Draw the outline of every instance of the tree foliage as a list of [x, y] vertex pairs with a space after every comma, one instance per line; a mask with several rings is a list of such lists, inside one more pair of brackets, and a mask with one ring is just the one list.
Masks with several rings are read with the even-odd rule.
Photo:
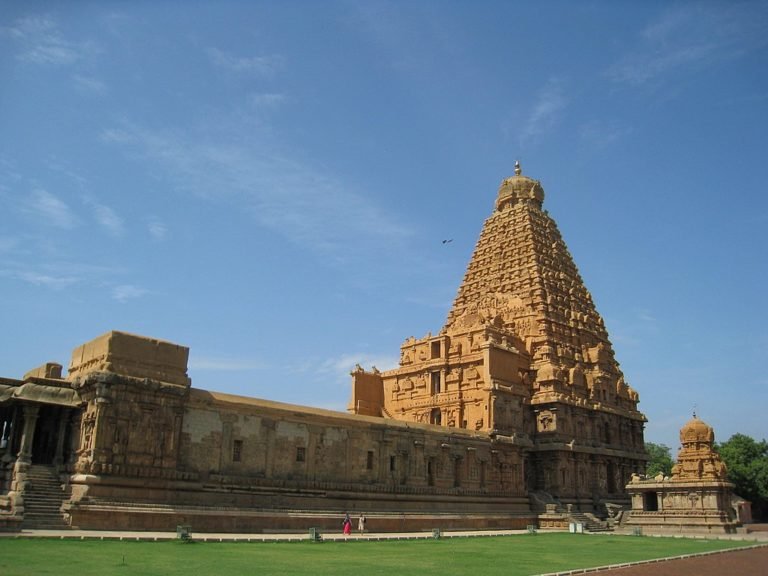
[[656, 476], [660, 473], [666, 476], [670, 476], [674, 462], [671, 456], [671, 451], [669, 447], [663, 444], [657, 444], [650, 442], [646, 442], [645, 445], [646, 450], [650, 457], [647, 465], [646, 474], [651, 477]]
[[736, 434], [726, 441], [715, 446], [726, 466], [729, 480], [735, 485], [734, 492], [752, 503], [752, 509], [754, 517], [768, 518], [768, 444], [765, 440], [757, 441], [745, 434]]

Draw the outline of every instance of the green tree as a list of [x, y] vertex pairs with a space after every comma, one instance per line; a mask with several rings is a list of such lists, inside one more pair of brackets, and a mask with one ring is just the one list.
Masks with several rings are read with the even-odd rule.
[[650, 442], [646, 442], [645, 445], [646, 450], [650, 457], [648, 462], [646, 471], [647, 475], [652, 477], [661, 473], [665, 476], [670, 476], [674, 462], [671, 456], [671, 451], [669, 447], [663, 444], [657, 444]]
[[752, 503], [753, 516], [757, 518], [768, 518], [768, 444], [765, 440], [757, 441], [745, 434], [735, 434], [728, 441], [715, 445], [726, 466], [729, 480], [735, 485], [734, 492]]

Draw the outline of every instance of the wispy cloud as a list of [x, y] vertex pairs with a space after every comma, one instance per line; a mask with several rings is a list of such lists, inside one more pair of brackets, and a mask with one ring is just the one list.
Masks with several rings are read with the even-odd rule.
[[23, 282], [35, 286], [39, 286], [57, 290], [63, 289], [79, 282], [79, 278], [75, 276], [63, 275], [57, 275], [30, 269], [26, 270], [0, 269], [0, 277], [3, 277]]
[[105, 143], [128, 144], [132, 144], [136, 142], [136, 138], [133, 133], [129, 130], [118, 128], [109, 128], [101, 131], [99, 138]]
[[52, 17], [36, 15], [19, 19], [9, 26], [2, 29], [4, 33], [15, 41], [19, 48], [16, 56], [20, 60], [36, 64], [65, 65], [70, 65], [95, 52], [93, 44], [89, 42], [74, 42], [66, 39], [59, 29], [58, 23]]
[[642, 321], [649, 323], [655, 323], [659, 321], [650, 311], [646, 310], [639, 310], [637, 313], [637, 317]]
[[116, 214], [114, 210], [107, 206], [93, 202], [92, 207], [95, 218], [99, 225], [110, 234], [117, 237], [122, 235], [124, 232], [124, 224], [122, 219]]
[[266, 368], [267, 364], [261, 360], [249, 358], [245, 359], [241, 358], [223, 357], [201, 357], [191, 356], [189, 362], [189, 368], [193, 370], [202, 371], [231, 372], [237, 372], [259, 370]]
[[97, 78], [78, 75], [74, 75], [72, 78], [75, 84], [76, 89], [83, 93], [98, 96], [104, 95], [107, 91], [107, 87], [105, 83]]
[[278, 93], [255, 93], [250, 95], [249, 100], [254, 107], [262, 109], [275, 107], [284, 102], [286, 100], [285, 95]]
[[7, 253], [12, 251], [18, 244], [18, 239], [10, 237], [0, 237], [0, 253]]
[[0, 271], [0, 277], [24, 283], [30, 285], [56, 290], [77, 287], [80, 291], [89, 288], [102, 292], [113, 299], [122, 302], [148, 294], [149, 290], [128, 284], [122, 284], [116, 279], [126, 275], [126, 270], [119, 267], [102, 266], [80, 261], [61, 258], [55, 260], [47, 259], [43, 256], [35, 255], [36, 263], [30, 263], [29, 255], [21, 254], [24, 259], [16, 261], [9, 259], [3, 262]]
[[18, 170], [15, 161], [1, 154], [0, 155], [0, 192], [7, 190], [6, 183], [15, 184], [24, 180], [22, 175]]
[[404, 73], [425, 77], [441, 58], [450, 58], [455, 64], [461, 59], [465, 46], [469, 40], [466, 29], [457, 21], [446, 14], [443, 10], [423, 4], [416, 10], [407, 9], [404, 4], [393, 2], [352, 2], [347, 4], [347, 16], [350, 25], [365, 43], [372, 43], [377, 49], [377, 53], [394, 69]]
[[359, 191], [346, 186], [322, 169], [271, 150], [261, 142], [230, 143], [239, 140], [232, 137], [227, 144], [190, 138], [183, 134], [165, 133], [128, 125], [120, 128], [105, 130], [101, 136], [103, 141], [124, 146], [127, 152], [159, 165], [176, 189], [213, 201], [236, 201], [242, 209], [248, 211], [259, 225], [311, 250], [342, 257], [342, 253], [352, 251], [362, 242], [373, 239], [384, 241], [392, 248], [411, 236], [412, 230], [397, 222], [379, 209]]
[[659, 18], [652, 22], [643, 30], [634, 48], [615, 63], [609, 70], [609, 75], [616, 83], [637, 86], [686, 70], [698, 70], [726, 59], [730, 59], [768, 44], [765, 30], [768, 25], [768, 10], [765, 3], [690, 3], [675, 6], [663, 12]]
[[594, 150], [603, 150], [608, 148], [632, 133], [632, 129], [609, 121], [599, 120], [586, 123], [580, 127], [579, 133], [579, 137], [583, 145]]
[[147, 224], [147, 228], [151, 237], [156, 241], [160, 241], [164, 240], [166, 236], [168, 231], [167, 226], [163, 222], [158, 219], [153, 217], [154, 218], [150, 218]]
[[316, 366], [317, 375], [328, 375], [338, 382], [349, 383], [350, 372], [354, 370], [355, 366], [359, 365], [365, 369], [370, 370], [374, 367], [382, 371], [396, 368], [399, 364], [399, 357], [393, 355], [381, 354], [374, 354], [363, 352], [358, 353], [347, 353], [337, 357], [327, 359]]
[[563, 92], [562, 83], [556, 79], [551, 79], [539, 92], [536, 100], [519, 134], [519, 145], [524, 148], [529, 146], [555, 127], [568, 103], [567, 99]]
[[211, 48], [206, 51], [210, 60], [216, 67], [233, 72], [255, 74], [261, 76], [268, 76], [274, 73], [278, 67], [282, 64], [283, 58], [277, 55], [257, 56], [248, 56], [250, 57], [237, 56], [223, 51], [217, 48]]
[[660, 322], [657, 315], [653, 311], [646, 308], [639, 308], [618, 317], [606, 318], [606, 322], [610, 327], [611, 338], [614, 343], [619, 343], [625, 348], [634, 348], [651, 339], [657, 339], [664, 327]]
[[716, 48], [715, 43], [705, 43], [700, 45], [680, 46], [670, 50], [659, 49], [650, 51], [646, 54], [631, 56], [611, 69], [611, 75], [614, 81], [621, 83], [626, 83], [634, 85], [640, 85], [676, 69], [705, 62], [707, 58]]
[[77, 223], [77, 218], [75, 214], [66, 203], [54, 195], [42, 189], [35, 189], [32, 193], [28, 203], [27, 208], [52, 225], [62, 229], [71, 229], [75, 227]]
[[130, 300], [140, 298], [149, 293], [149, 290], [129, 284], [114, 286], [111, 291], [112, 299], [116, 300], [117, 302], [124, 303]]

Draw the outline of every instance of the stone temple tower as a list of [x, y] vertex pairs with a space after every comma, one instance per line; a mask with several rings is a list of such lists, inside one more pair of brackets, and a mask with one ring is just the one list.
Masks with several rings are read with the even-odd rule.
[[491, 217], [486, 220], [443, 330], [422, 339], [408, 338], [401, 347], [400, 367], [383, 373], [354, 371], [351, 412], [488, 432], [490, 439], [508, 438], [526, 448], [525, 475], [527, 490], [558, 498], [561, 502], [614, 501], [625, 498], [624, 487], [633, 472], [643, 472], [646, 458], [643, 438], [644, 416], [637, 409], [638, 395], [624, 380], [602, 320], [553, 219], [543, 209], [544, 191], [540, 182], [524, 175], [516, 162], [514, 175], [501, 182]]

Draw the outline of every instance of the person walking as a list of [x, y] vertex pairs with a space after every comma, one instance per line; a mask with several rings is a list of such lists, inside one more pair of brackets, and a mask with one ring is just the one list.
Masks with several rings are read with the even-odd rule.
[[345, 513], [345, 516], [343, 522], [343, 534], [348, 537], [351, 533], [351, 521], [350, 517], [348, 513]]

